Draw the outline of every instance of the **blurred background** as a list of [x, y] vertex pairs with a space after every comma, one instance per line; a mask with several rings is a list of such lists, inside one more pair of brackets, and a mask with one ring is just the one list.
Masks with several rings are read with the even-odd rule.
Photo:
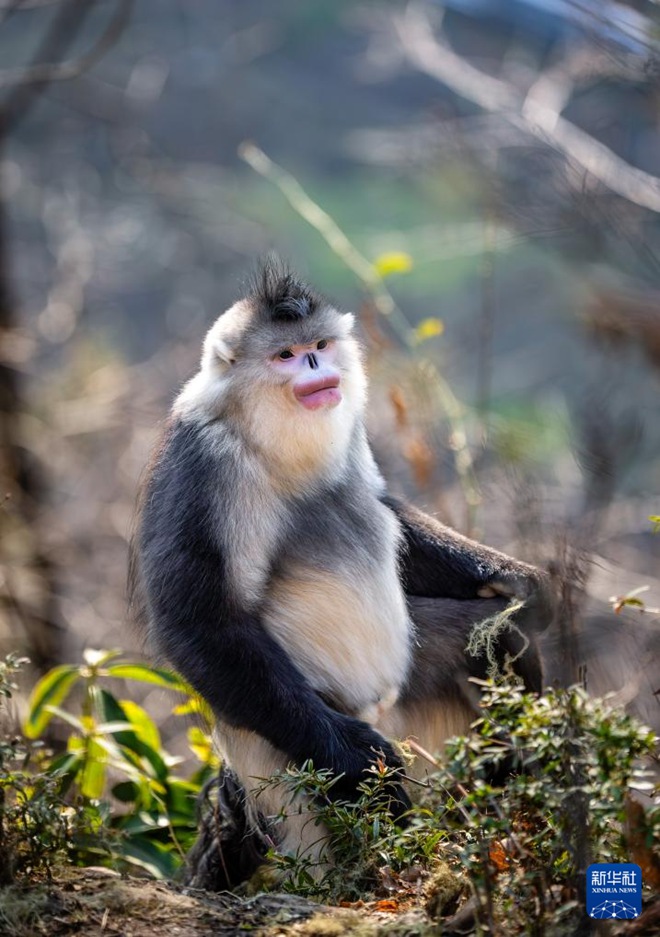
[[[372, 384], [369, 428], [389, 483], [467, 534], [555, 570], [563, 600], [559, 625], [547, 639], [548, 673], [589, 680], [596, 691], [612, 690], [658, 724], [660, 540], [648, 515], [658, 514], [660, 465], [660, 8], [657, 3], [596, 0], [451, 0], [445, 3], [187, 0], [0, 0], [0, 416], [2, 485], [0, 650], [27, 653], [36, 674], [62, 661], [78, 660], [83, 647], [141, 648], [127, 621], [125, 590], [127, 545], [141, 472], [178, 386], [195, 371], [205, 329], [241, 292], [259, 257], [273, 249], [338, 305], [358, 313]], [[629, 602], [617, 615], [609, 599], [642, 588]]]

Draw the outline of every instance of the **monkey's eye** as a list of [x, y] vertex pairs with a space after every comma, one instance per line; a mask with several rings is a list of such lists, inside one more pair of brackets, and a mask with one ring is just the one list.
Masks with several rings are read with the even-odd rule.
[[290, 359], [294, 357], [294, 355], [289, 349], [285, 349], [280, 352], [278, 356], [281, 360], [285, 360]]
[[317, 350], [321, 350], [326, 348], [328, 344], [328, 340], [319, 340], [317, 344]]

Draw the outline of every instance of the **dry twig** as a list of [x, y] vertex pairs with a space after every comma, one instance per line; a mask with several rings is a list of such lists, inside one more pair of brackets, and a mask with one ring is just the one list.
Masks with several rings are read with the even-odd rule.
[[557, 84], [556, 76], [547, 74], [536, 81], [525, 97], [513, 85], [479, 70], [453, 51], [447, 43], [437, 38], [423, 9], [416, 4], [410, 4], [404, 15], [395, 19], [396, 29], [409, 61], [419, 69], [490, 113], [496, 113], [511, 125], [532, 135], [588, 172], [609, 189], [631, 202], [654, 212], [660, 212], [660, 179], [631, 165], [606, 146], [562, 116], [560, 110], [565, 100], [564, 89], [551, 87]]

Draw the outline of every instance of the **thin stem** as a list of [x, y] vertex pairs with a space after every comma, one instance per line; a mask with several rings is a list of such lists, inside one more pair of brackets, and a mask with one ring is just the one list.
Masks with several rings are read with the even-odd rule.
[[370, 295], [378, 311], [390, 320], [401, 342], [409, 349], [414, 346], [414, 333], [392, 296], [385, 286], [382, 277], [372, 263], [362, 255], [330, 215], [311, 199], [294, 176], [275, 163], [254, 143], [244, 142], [239, 148], [238, 155], [259, 174], [271, 182], [279, 189], [296, 212], [319, 232], [331, 249], [360, 280]]

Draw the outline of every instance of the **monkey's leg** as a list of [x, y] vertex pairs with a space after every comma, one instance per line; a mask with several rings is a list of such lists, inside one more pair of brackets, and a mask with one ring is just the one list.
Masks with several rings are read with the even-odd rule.
[[[408, 597], [410, 612], [416, 628], [416, 637], [413, 659], [405, 685], [397, 703], [376, 725], [385, 736], [403, 739], [412, 737], [431, 754], [441, 749], [447, 738], [467, 731], [470, 724], [479, 714], [479, 689], [469, 681], [469, 677], [486, 678], [489, 661], [484, 657], [473, 657], [467, 653], [466, 646], [473, 627], [504, 610], [508, 604], [504, 599], [461, 600]], [[501, 666], [507, 658], [513, 661], [513, 669], [522, 679], [527, 689], [539, 693], [542, 687], [542, 668], [535, 635], [514, 628], [502, 634], [497, 645], [496, 659]]]
[[265, 821], [256, 824], [248, 811], [246, 793], [232, 769], [222, 765], [217, 776], [207, 784], [200, 798], [198, 822], [198, 836], [187, 856], [183, 876], [185, 884], [210, 891], [222, 891], [231, 890], [251, 878], [266, 860], [266, 856], [273, 843], [271, 833]]
[[[218, 742], [227, 762], [234, 770], [242, 790], [230, 787], [219, 837], [212, 829], [213, 817], [201, 827], [200, 844], [195, 846], [188, 863], [189, 880], [210, 888], [231, 887], [250, 877], [264, 861], [269, 845], [274, 845], [279, 852], [308, 858], [312, 874], [322, 875], [330, 858], [326, 831], [316, 820], [312, 803], [293, 797], [283, 786], [269, 786], [261, 790], [263, 780], [286, 767], [288, 758], [255, 733], [220, 725]], [[414, 737], [422, 747], [433, 753], [439, 750], [449, 736], [465, 733], [479, 713], [479, 690], [467, 680], [470, 676], [486, 677], [487, 660], [468, 656], [466, 646], [473, 627], [505, 609], [508, 603], [498, 599], [463, 600], [411, 598], [407, 601], [417, 630], [412, 665], [399, 701], [379, 720], [376, 727], [388, 738]], [[534, 635], [525, 635], [530, 644], [512, 665], [529, 690], [541, 690], [541, 665]], [[514, 631], [501, 636], [497, 659], [515, 658], [525, 645], [524, 640]], [[423, 774], [426, 767], [420, 763], [416, 773]], [[280, 815], [284, 815], [281, 821], [269, 822]]]
[[284, 784], [264, 783], [275, 774], [284, 771], [290, 760], [284, 753], [275, 748], [266, 740], [252, 732], [220, 724], [218, 728], [218, 742], [223, 757], [235, 773], [245, 792], [244, 805], [247, 828], [252, 836], [263, 836], [264, 828], [269, 830], [270, 844], [279, 853], [293, 856], [305, 862], [307, 870], [312, 877], [321, 877], [327, 869], [328, 834], [324, 826], [319, 822], [312, 802], [303, 795], [295, 794]]

